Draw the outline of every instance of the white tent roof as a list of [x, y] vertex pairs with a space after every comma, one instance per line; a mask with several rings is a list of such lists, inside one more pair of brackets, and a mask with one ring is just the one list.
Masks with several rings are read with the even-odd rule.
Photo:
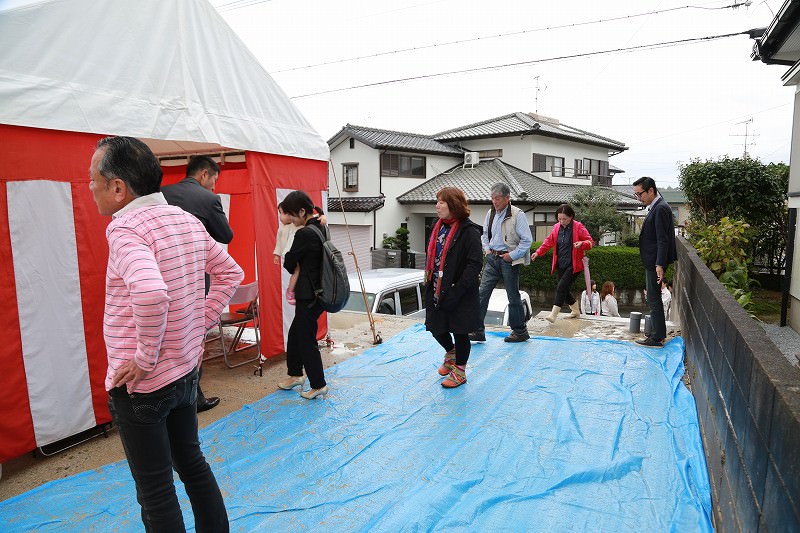
[[48, 129], [131, 136], [157, 141], [148, 143], [160, 154], [223, 148], [247, 150], [327, 161], [328, 146], [234, 33], [206, 0], [138, 0], [134, 2], [111, 0], [0, 0], [0, 123]]

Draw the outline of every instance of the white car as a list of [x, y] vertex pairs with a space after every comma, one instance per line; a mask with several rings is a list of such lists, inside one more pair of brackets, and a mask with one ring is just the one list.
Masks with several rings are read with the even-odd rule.
[[[364, 284], [365, 295], [361, 293], [360, 283], [356, 272], [348, 275], [351, 291], [350, 296], [344, 310], [366, 312], [365, 300], [372, 313], [411, 317], [424, 320], [425, 316], [424, 301], [424, 271], [418, 269], [396, 268], [386, 268], [361, 271]], [[508, 325], [508, 301], [505, 289], [494, 289], [491, 295], [485, 320], [485, 325]], [[526, 323], [533, 313], [529, 295], [525, 291], [520, 291]]]
[[382, 269], [365, 270], [361, 272], [364, 284], [365, 296], [361, 291], [358, 275], [354, 272], [348, 274], [351, 293], [344, 310], [366, 312], [367, 306], [373, 314], [410, 315], [423, 309], [424, 285], [424, 270], [401, 268], [384, 268]]

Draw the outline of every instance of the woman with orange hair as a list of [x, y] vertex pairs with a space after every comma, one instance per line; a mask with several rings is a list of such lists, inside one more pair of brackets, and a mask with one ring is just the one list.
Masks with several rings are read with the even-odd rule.
[[448, 376], [441, 383], [444, 388], [455, 388], [467, 382], [465, 369], [470, 352], [469, 332], [474, 331], [480, 327], [479, 297], [478, 290], [483, 260], [483, 255], [480, 237], [483, 229], [469, 219], [470, 210], [464, 192], [454, 187], [445, 187], [437, 193], [436, 211], [439, 218], [433, 228], [428, 246], [425, 278], [426, 328], [446, 351], [443, 363], [438, 371], [441, 376]]

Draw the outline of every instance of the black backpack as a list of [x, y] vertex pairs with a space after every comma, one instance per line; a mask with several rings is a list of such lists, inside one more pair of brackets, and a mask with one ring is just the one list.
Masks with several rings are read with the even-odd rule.
[[322, 241], [323, 255], [321, 266], [321, 272], [320, 287], [315, 291], [317, 299], [325, 311], [332, 313], [340, 311], [348, 301], [350, 289], [347, 273], [342, 254], [330, 240], [327, 226], [324, 233], [314, 225], [307, 225], [316, 232]]

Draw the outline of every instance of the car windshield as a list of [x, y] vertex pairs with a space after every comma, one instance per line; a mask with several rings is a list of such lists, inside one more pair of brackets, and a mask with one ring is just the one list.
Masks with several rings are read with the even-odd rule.
[[488, 310], [485, 317], [484, 324], [489, 325], [499, 326], [503, 325], [503, 321], [504, 313], [499, 311], [494, 311]]
[[[364, 298], [360, 291], [351, 291], [348, 301], [343, 309], [345, 310], [361, 312], [366, 312], [364, 305]], [[375, 299], [375, 293], [366, 293], [367, 301], [371, 310]]]

